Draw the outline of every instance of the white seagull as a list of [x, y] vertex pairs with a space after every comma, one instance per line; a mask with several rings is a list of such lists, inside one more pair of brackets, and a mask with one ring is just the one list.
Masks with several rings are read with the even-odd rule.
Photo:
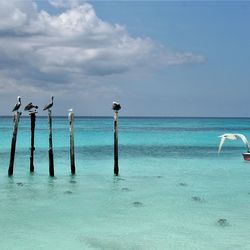
[[218, 152], [219, 154], [221, 150], [224, 143], [226, 139], [234, 140], [241, 139], [244, 143], [246, 147], [248, 152], [250, 152], [250, 145], [246, 137], [244, 136], [246, 135], [240, 134], [233, 134], [228, 133], [224, 134], [218, 137], [222, 139], [221, 140], [219, 146]]

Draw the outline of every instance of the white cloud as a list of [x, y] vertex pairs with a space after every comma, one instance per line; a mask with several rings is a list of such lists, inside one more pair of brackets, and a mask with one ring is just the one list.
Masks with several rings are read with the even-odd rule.
[[[68, 87], [66, 86], [83, 86], [87, 84], [86, 79], [90, 82], [91, 77], [98, 77], [124, 73], [137, 67], [146, 67], [157, 62], [161, 65], [172, 65], [196, 62], [201, 62], [205, 59], [201, 56], [190, 53], [180, 53], [166, 50], [165, 48], [158, 46], [149, 38], [132, 37], [123, 26], [106, 22], [98, 18], [92, 5], [83, 1], [78, 1], [50, 0], [56, 6], [65, 7], [62, 13], [57, 15], [52, 15], [43, 10], [39, 11], [32, 0], [24, 1], [0, 1], [0, 84], [4, 84], [1, 79], [8, 79], [10, 89], [16, 83], [34, 88], [51, 89], [60, 86]], [[0, 92], [6, 91], [6, 87], [1, 89]]]
[[50, 4], [56, 7], [65, 7], [63, 8], [71, 7], [75, 7], [80, 5], [84, 3], [85, 2], [87, 1], [85, 0], [49, 0]]

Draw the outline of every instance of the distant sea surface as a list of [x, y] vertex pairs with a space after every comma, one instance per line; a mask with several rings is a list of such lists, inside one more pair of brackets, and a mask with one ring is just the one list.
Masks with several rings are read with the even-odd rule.
[[29, 250], [52, 249], [69, 250], [73, 249], [136, 250], [166, 249], [173, 250], [250, 250], [250, 162], [245, 162], [241, 154], [246, 151], [241, 141], [226, 141], [220, 155], [218, 156], [219, 135], [226, 133], [243, 133], [250, 139], [250, 118], [119, 118], [119, 161], [120, 173], [119, 177], [113, 176], [113, 118], [93, 117], [75, 117], [75, 141], [76, 175], [70, 176], [69, 141], [69, 126], [67, 117], [53, 117], [53, 137], [55, 168], [55, 178], [48, 177], [48, 125], [47, 118], [38, 116], [36, 122], [35, 145], [35, 173], [30, 175], [29, 168], [30, 126], [29, 117], [21, 117], [17, 140], [16, 154], [13, 177], [7, 177], [12, 133], [12, 117], [0, 117], [0, 250]]

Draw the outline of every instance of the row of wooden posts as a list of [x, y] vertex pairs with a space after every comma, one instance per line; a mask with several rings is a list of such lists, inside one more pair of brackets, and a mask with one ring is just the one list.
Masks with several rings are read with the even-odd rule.
[[[16, 143], [18, 130], [18, 124], [21, 116], [21, 112], [17, 111], [14, 115], [13, 124], [13, 134], [11, 144], [10, 160], [9, 163], [8, 175], [11, 176], [13, 175], [14, 167], [14, 163], [16, 147]], [[75, 168], [76, 170], [75, 164], [74, 141], [74, 113], [71, 109], [68, 116], [69, 120], [70, 142], [70, 158], [71, 174], [75, 176]], [[118, 153], [118, 111], [120, 108], [120, 104], [118, 109], [114, 108], [114, 104], [113, 102], [114, 118], [114, 175], [119, 176]], [[50, 108], [48, 111], [48, 117], [49, 139], [48, 153], [49, 161], [49, 175], [54, 178], [54, 158], [53, 154], [52, 131], [52, 116]], [[35, 142], [34, 138], [35, 138], [36, 111], [29, 112], [31, 124], [31, 135], [30, 158], [30, 172], [33, 173], [34, 171], [34, 160]]]

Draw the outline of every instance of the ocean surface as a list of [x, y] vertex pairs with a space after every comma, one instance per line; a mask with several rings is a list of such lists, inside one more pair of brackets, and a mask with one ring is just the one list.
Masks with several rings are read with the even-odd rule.
[[226, 141], [221, 154], [217, 154], [219, 142], [218, 136], [224, 133], [243, 133], [250, 139], [250, 119], [196, 118], [119, 118], [119, 160], [120, 174], [117, 178], [113, 174], [113, 118], [75, 117], [75, 141], [76, 175], [71, 177], [70, 170], [69, 147], [69, 127], [67, 117], [53, 117], [53, 136], [55, 171], [55, 178], [48, 176], [48, 127], [47, 118], [38, 116], [36, 123], [35, 146], [35, 174], [29, 174], [30, 121], [28, 117], [21, 117], [17, 140], [16, 154], [13, 177], [7, 177], [12, 133], [12, 117], [0, 117], [0, 250], [48, 250], [52, 249], [69, 250], [73, 249], [136, 250], [250, 250], [250, 162], [245, 162], [241, 154], [246, 151], [241, 141]]

